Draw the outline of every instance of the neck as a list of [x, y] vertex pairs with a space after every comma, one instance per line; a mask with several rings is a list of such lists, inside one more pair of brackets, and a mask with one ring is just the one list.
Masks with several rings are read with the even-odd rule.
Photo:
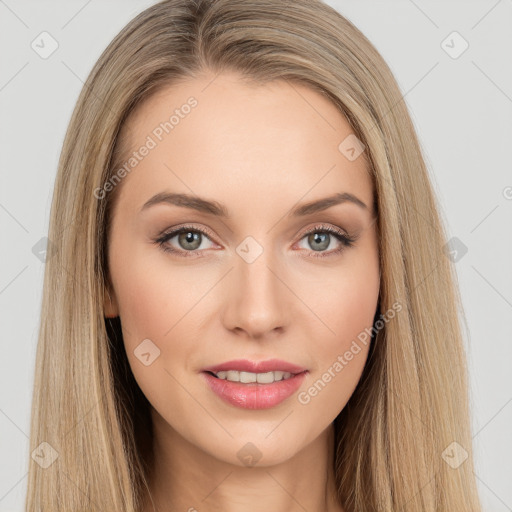
[[333, 466], [334, 448], [334, 428], [332, 424], [311, 443], [291, 458], [276, 465], [258, 466], [238, 466], [223, 461], [210, 455], [185, 439], [165, 422], [156, 412], [152, 410], [153, 420], [153, 446], [154, 460], [149, 483], [152, 499], [147, 498], [144, 512], [172, 512], [177, 511], [200, 512], [233, 512], [241, 510], [248, 512], [267, 512], [271, 510], [277, 512], [344, 512], [337, 501]]

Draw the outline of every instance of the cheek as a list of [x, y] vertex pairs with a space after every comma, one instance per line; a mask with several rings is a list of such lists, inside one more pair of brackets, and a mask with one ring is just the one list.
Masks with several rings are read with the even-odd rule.
[[132, 265], [130, 260], [124, 262], [124, 271], [119, 274], [117, 289], [120, 316], [122, 321], [123, 329], [126, 329], [131, 344], [146, 338], [160, 338], [162, 333], [169, 329], [172, 318], [164, 314], [164, 309], [162, 305], [162, 301], [169, 298], [170, 294], [165, 294], [165, 283], [158, 279], [154, 272], [145, 265], [137, 265], [135, 260]]
[[[163, 341], [173, 333], [177, 325], [194, 305], [205, 291], [199, 280], [178, 265], [173, 265], [167, 255], [157, 247], [149, 244], [145, 246], [139, 242], [126, 243], [120, 242], [117, 249], [112, 251], [112, 262], [116, 264], [112, 272], [122, 323], [132, 342], [148, 338]], [[131, 245], [132, 250], [123, 253], [123, 246], [127, 247]]]
[[377, 306], [380, 285], [378, 261], [375, 253], [367, 253], [368, 257], [345, 261], [345, 269], [331, 274], [329, 280], [317, 280], [324, 283], [322, 290], [310, 288], [310, 298], [313, 310], [322, 321], [323, 327], [315, 318], [315, 324], [323, 334], [315, 338], [319, 341], [314, 345], [314, 352], [310, 354], [316, 364], [314, 373], [310, 374], [302, 392], [297, 397], [299, 404], [305, 408], [304, 412], [318, 418], [322, 418], [323, 423], [332, 421], [344, 407], [357, 386], [366, 362], [370, 345], [373, 322]]
[[[119, 308], [125, 348], [134, 376], [145, 393], [152, 394], [150, 390], [167, 385], [172, 387], [174, 382], [165, 369], [177, 375], [186, 373], [192, 355], [200, 350], [195, 341], [201, 339], [196, 319], [201, 307], [200, 300], [214, 283], [211, 279], [202, 279], [192, 272], [170, 262], [169, 258], [156, 247], [150, 245], [146, 247], [128, 242], [129, 238], [127, 235], [112, 252], [112, 276]], [[154, 360], [150, 365], [144, 366], [142, 354], [148, 354], [145, 361]], [[125, 251], [131, 244], [132, 252]]]
[[314, 346], [319, 349], [325, 357], [335, 354], [342, 353], [350, 347], [352, 341], [365, 334], [365, 329], [371, 329], [377, 307], [380, 284], [378, 262], [375, 257], [370, 260], [348, 261], [339, 267], [339, 271], [331, 272], [328, 278], [323, 275], [318, 275], [316, 282], [317, 286], [313, 287], [312, 282], [308, 282], [302, 292], [308, 299], [308, 303], [313, 313], [317, 316], [316, 323], [318, 328], [317, 335], [321, 333], [322, 342]]
[[154, 257], [158, 249], [152, 248], [135, 249], [124, 257], [119, 257], [122, 251], [111, 253], [117, 264], [112, 273], [121, 320], [124, 344], [128, 360], [135, 379], [144, 394], [156, 409], [164, 411], [172, 404], [171, 410], [187, 402], [178, 382], [183, 382], [183, 374], [187, 372], [182, 363], [189, 361], [189, 353], [195, 349], [192, 343], [181, 343], [187, 330], [187, 313], [200, 296], [200, 292], [188, 286], [186, 276], [171, 267], [164, 256]]
[[333, 300], [328, 310], [328, 314], [331, 321], [332, 329], [336, 334], [332, 336], [333, 342], [329, 344], [332, 348], [336, 347], [340, 352], [348, 349], [352, 341], [362, 337], [360, 336], [365, 333], [365, 329], [370, 329], [373, 323], [378, 301], [378, 280], [360, 280], [356, 276], [352, 275], [343, 277], [339, 285], [336, 300]]
[[329, 332], [322, 337], [318, 337], [312, 355], [315, 365], [314, 372], [310, 373], [297, 397], [297, 401], [304, 417], [314, 417], [319, 425], [326, 425], [333, 421], [349, 400], [358, 384], [366, 362], [370, 346], [371, 332], [376, 305], [376, 295], [369, 290], [359, 288], [356, 294], [353, 288], [347, 287], [352, 291], [345, 296], [338, 295], [338, 299], [324, 306], [326, 322], [334, 333]]

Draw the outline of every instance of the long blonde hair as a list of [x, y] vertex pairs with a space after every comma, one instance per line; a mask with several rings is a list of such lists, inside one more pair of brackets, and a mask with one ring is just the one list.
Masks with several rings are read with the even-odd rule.
[[[381, 264], [380, 312], [389, 310], [398, 299], [403, 309], [372, 338], [369, 357], [357, 389], [335, 421], [335, 474], [340, 503], [347, 512], [391, 511], [412, 512], [477, 512], [480, 508], [473, 468], [465, 355], [459, 315], [463, 313], [453, 265], [444, 253], [445, 230], [414, 127], [398, 86], [388, 66], [369, 40], [345, 17], [319, 0], [165, 0], [142, 11], [114, 38], [94, 66], [78, 98], [63, 145], [54, 190], [48, 237], [54, 249], [47, 256], [33, 395], [30, 449], [45, 453], [47, 468], [30, 458], [26, 511], [76, 511], [140, 512], [151, 466], [151, 429], [148, 403], [132, 376], [124, 350], [119, 321], [104, 318], [103, 298], [110, 285], [106, 255], [111, 209], [119, 187], [99, 200], [94, 191], [102, 188], [114, 174], [121, 159], [119, 130], [137, 105], [159, 89], [209, 70], [234, 70], [258, 85], [277, 78], [307, 85], [331, 100], [347, 119], [355, 135], [363, 142], [376, 197]], [[455, 451], [460, 460], [469, 455], [460, 465], [448, 464]]]

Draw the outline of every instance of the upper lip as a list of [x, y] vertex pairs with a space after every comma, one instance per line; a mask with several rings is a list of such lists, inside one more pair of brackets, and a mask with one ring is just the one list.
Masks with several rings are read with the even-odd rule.
[[306, 371], [306, 368], [278, 359], [271, 359], [263, 361], [252, 361], [243, 359], [242, 359], [228, 361], [217, 365], [207, 367], [202, 370], [206, 372], [209, 371], [215, 373], [222, 371], [227, 371], [232, 370], [249, 372], [254, 373], [262, 373], [274, 371], [282, 371], [297, 374]]

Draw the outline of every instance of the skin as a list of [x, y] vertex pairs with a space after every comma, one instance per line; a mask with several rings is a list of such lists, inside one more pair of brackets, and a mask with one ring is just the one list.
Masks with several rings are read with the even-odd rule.
[[[155, 459], [150, 487], [157, 511], [334, 511], [344, 510], [334, 500], [333, 449], [333, 421], [355, 390], [370, 348], [361, 344], [362, 349], [308, 404], [299, 403], [298, 394], [307, 390], [345, 353], [365, 328], [371, 328], [377, 305], [380, 282], [378, 243], [373, 207], [374, 191], [362, 156], [350, 162], [337, 147], [353, 131], [347, 121], [327, 99], [305, 86], [278, 81], [262, 86], [247, 86], [236, 73], [208, 74], [166, 89], [147, 99], [127, 120], [122, 135], [125, 147], [134, 152], [161, 122], [194, 95], [199, 104], [122, 180], [120, 193], [114, 209], [108, 249], [111, 289], [105, 293], [105, 316], [121, 317], [125, 347], [133, 374], [152, 407]], [[200, 375], [202, 368], [240, 357], [257, 361], [278, 358], [303, 366], [309, 371], [299, 391], [277, 406], [263, 410], [245, 410], [226, 403], [211, 391]], [[187, 257], [165, 252], [153, 241], [163, 232], [185, 223], [211, 232], [193, 247], [205, 257]], [[232, 216], [228, 219], [163, 202], [140, 212], [147, 199], [162, 191], [192, 194], [222, 203]], [[348, 201], [298, 219], [287, 216], [296, 205], [330, 196], [336, 192], [350, 192], [367, 205], [366, 210]], [[339, 228], [345, 233], [359, 236], [353, 246], [333, 254], [343, 244], [331, 234], [328, 247], [303, 234], [321, 224]], [[264, 250], [254, 262], [248, 264], [235, 250], [250, 235]], [[146, 367], [133, 352], [147, 338], [160, 350], [160, 355]], [[250, 441], [262, 454], [255, 466], [246, 466], [236, 454]], [[187, 253], [188, 243], [177, 235], [166, 244]], [[332, 254], [323, 258], [314, 258], [315, 254]], [[144, 512], [153, 510], [149, 502]]]

